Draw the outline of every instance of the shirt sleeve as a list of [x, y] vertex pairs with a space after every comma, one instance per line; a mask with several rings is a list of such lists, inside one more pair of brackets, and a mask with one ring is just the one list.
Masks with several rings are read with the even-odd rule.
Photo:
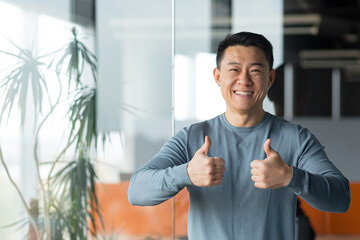
[[133, 173], [128, 190], [128, 199], [131, 205], [135, 205], [146, 206], [157, 205], [174, 196], [187, 185], [192, 185], [189, 177], [187, 173], [188, 156], [186, 150], [186, 140], [187, 132], [184, 128], [168, 141], [162, 148], [159, 153], [154, 156], [151, 160], [142, 167]]
[[298, 161], [298, 165], [292, 167], [293, 171], [292, 178], [288, 186], [292, 191], [303, 199], [310, 205], [318, 210], [332, 212], [345, 212], [348, 210], [350, 203], [350, 191], [349, 182], [328, 158], [324, 150], [324, 148], [315, 137], [306, 129], [301, 129], [300, 132], [298, 146], [300, 150]]

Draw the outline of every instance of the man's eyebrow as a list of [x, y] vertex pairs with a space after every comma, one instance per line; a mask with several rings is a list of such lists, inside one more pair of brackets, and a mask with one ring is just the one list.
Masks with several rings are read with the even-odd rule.
[[[265, 65], [263, 63], [259, 62], [255, 62], [250, 64], [252, 66], [259, 66], [263, 68], [265, 68]], [[238, 62], [230, 62], [228, 63], [226, 64], [228, 65], [242, 65]]]
[[252, 66], [260, 66], [261, 68], [265, 68], [265, 65], [263, 63], [257, 62], [255, 62], [250, 65]]

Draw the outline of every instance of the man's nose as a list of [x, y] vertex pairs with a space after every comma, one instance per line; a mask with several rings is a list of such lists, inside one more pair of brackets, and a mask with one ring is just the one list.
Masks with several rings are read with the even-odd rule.
[[237, 79], [238, 84], [246, 86], [249, 85], [251, 85], [252, 82], [249, 74], [247, 71], [243, 71], [239, 74], [238, 81]]

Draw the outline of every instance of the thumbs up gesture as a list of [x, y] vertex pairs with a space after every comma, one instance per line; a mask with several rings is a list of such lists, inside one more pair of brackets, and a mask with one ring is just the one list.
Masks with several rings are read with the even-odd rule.
[[264, 144], [264, 150], [267, 156], [267, 158], [263, 160], [255, 160], [251, 162], [251, 173], [252, 175], [251, 180], [255, 182], [255, 187], [265, 189], [274, 189], [283, 187], [287, 186], [290, 182], [292, 175], [292, 168], [284, 162], [280, 155], [276, 151], [271, 148], [270, 144], [271, 140], [268, 138]]
[[216, 157], [210, 157], [207, 155], [211, 145], [210, 137], [206, 136], [205, 141], [202, 147], [197, 151], [192, 159], [188, 164], [187, 171], [191, 181], [194, 185], [202, 187], [208, 186], [212, 186], [221, 184], [225, 169], [224, 166], [225, 162], [222, 158]]

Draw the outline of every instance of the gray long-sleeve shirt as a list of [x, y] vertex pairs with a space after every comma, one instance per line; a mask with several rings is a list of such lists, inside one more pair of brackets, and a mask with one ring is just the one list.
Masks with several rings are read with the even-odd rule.
[[[192, 125], [183, 129], [167, 142], [156, 156], [133, 174], [128, 191], [128, 197], [131, 204], [136, 205], [156, 205], [174, 196], [186, 186], [189, 193], [189, 206], [188, 235], [191, 240], [215, 240], [256, 239], [284, 240], [294, 239], [295, 223], [296, 196], [298, 195], [312, 206], [322, 211], [337, 212], [346, 212], [350, 203], [350, 193], [349, 182], [331, 162], [326, 155], [323, 147], [313, 135], [306, 129], [267, 113], [260, 123], [252, 127], [234, 127], [226, 119], [224, 114], [210, 120]], [[250, 163], [254, 160], [267, 158], [263, 146], [267, 138], [271, 138], [271, 147], [278, 152], [284, 161], [293, 168], [292, 178], [288, 186], [280, 189], [259, 189], [255, 187], [251, 177]], [[192, 184], [187, 173], [187, 164], [193, 157], [196, 151], [203, 145], [205, 136], [209, 136], [212, 144], [207, 156], [224, 158], [225, 162], [225, 175], [220, 185], [208, 187], [197, 187]]]

